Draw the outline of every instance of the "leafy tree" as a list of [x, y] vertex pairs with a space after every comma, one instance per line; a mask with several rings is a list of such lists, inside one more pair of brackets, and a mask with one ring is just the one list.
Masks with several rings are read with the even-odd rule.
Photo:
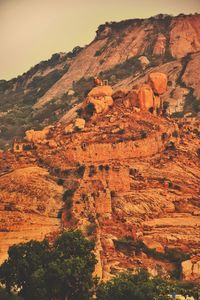
[[141, 271], [136, 274], [121, 274], [107, 282], [100, 285], [97, 290], [97, 300], [161, 300], [165, 300], [169, 299], [168, 294], [175, 292], [178, 294], [194, 296], [196, 299], [200, 290], [200, 286], [196, 283], [182, 282], [169, 280], [165, 280], [157, 277], [152, 279], [146, 271]]
[[38, 299], [43, 300], [62, 300], [66, 299], [71, 300], [82, 300], [89, 299], [90, 293], [94, 283], [94, 279], [92, 277], [96, 261], [94, 254], [91, 252], [94, 248], [94, 243], [85, 239], [80, 231], [72, 231], [63, 233], [51, 246], [46, 240], [39, 242], [33, 241], [26, 243], [12, 246], [9, 250], [9, 258], [0, 268], [0, 282], [6, 285], [7, 290], [15, 289], [26, 300], [34, 300]]

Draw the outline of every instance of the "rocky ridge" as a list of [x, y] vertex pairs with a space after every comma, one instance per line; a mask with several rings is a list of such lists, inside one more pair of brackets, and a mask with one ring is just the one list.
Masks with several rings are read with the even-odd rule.
[[[4, 221], [1, 242], [1, 260], [6, 256], [5, 251], [11, 243], [27, 240], [27, 233], [33, 230], [33, 238], [39, 239], [52, 231], [79, 227], [90, 238], [95, 238], [98, 262], [96, 272], [104, 280], [123, 270], [134, 270], [142, 267], [146, 268], [154, 275], [178, 274], [187, 279], [200, 279], [198, 258], [200, 241], [199, 230], [200, 225], [199, 218], [200, 211], [199, 204], [199, 128], [200, 122], [198, 118], [192, 118], [176, 120], [159, 115], [152, 102], [149, 108], [149, 94], [144, 94], [142, 103], [140, 90], [144, 87], [141, 81], [136, 89], [126, 90], [119, 89], [114, 92], [110, 86], [99, 86], [92, 89], [77, 110], [62, 121], [39, 132], [31, 131], [26, 133], [26, 141], [14, 145], [23, 147], [13, 148], [14, 153], [8, 152], [2, 153], [1, 176], [1, 189], [0, 194], [2, 206], [1, 211]], [[165, 75], [152, 73], [148, 77], [148, 88], [154, 100], [160, 97], [160, 104], [167, 93]], [[8, 221], [6, 207], [12, 207], [9, 211], [10, 217]], [[17, 223], [19, 213], [22, 220]], [[63, 211], [60, 216], [58, 212], [62, 207]], [[60, 225], [56, 215], [61, 217]], [[64, 202], [59, 202], [61, 194]], [[8, 180], [12, 183], [8, 187]], [[6, 238], [11, 234], [10, 240]], [[27, 150], [27, 142], [30, 146]]]
[[138, 19], [107, 23], [99, 26], [95, 39], [90, 44], [83, 48], [77, 47], [70, 53], [54, 54], [50, 60], [39, 64], [18, 78], [8, 81], [0, 81], [0, 148], [8, 147], [15, 137], [22, 137], [27, 129], [40, 129], [61, 119], [74, 105], [78, 104], [84, 99], [86, 91], [92, 88], [92, 77], [99, 76], [109, 81], [115, 91], [121, 87], [130, 89], [134, 85], [146, 80], [150, 72], [163, 72], [169, 77], [169, 88], [164, 100], [167, 104], [169, 114], [175, 117], [180, 117], [186, 114], [197, 115], [199, 111], [199, 77], [200, 25], [200, 14], [186, 16], [181, 14], [175, 17], [164, 15], [160, 15], [147, 19]]

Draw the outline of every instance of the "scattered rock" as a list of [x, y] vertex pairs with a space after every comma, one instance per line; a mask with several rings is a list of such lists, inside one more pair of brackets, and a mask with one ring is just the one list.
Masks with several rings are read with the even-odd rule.
[[146, 56], [142, 56], [137, 59], [140, 61], [140, 62], [143, 68], [144, 68], [149, 65], [150, 62]]
[[78, 118], [75, 120], [74, 127], [80, 130], [84, 129], [86, 121], [85, 123], [85, 120], [82, 118]]

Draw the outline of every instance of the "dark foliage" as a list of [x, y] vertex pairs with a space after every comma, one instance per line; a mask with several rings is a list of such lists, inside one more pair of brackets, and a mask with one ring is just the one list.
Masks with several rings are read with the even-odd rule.
[[[80, 231], [71, 231], [63, 233], [60, 237], [59, 236], [52, 246], [46, 241], [41, 242], [31, 241], [25, 244], [21, 244], [10, 247], [9, 252], [9, 257], [0, 268], [0, 282], [6, 285], [7, 290], [14, 290], [25, 300], [34, 300], [38, 299], [43, 300], [51, 300], [53, 299], [62, 300], [66, 298], [70, 300], [88, 300], [90, 295], [90, 291], [93, 286], [94, 282], [92, 275], [96, 261], [93, 253], [94, 243], [85, 239]], [[15, 298], [8, 298], [8, 300], [15, 300]]]

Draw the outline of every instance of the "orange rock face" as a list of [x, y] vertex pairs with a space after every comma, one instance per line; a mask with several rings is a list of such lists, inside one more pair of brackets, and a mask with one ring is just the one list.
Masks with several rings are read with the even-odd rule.
[[171, 26], [172, 29], [170, 33], [170, 44], [172, 55], [177, 58], [179, 58], [183, 57], [189, 53], [196, 52], [200, 50], [200, 15], [197, 15], [193, 16], [189, 16], [186, 18], [182, 17], [178, 17], [173, 20]]
[[84, 104], [83, 102], [83, 107], [85, 107], [90, 103], [91, 103], [94, 105], [95, 111], [97, 114], [105, 113], [104, 112], [108, 111], [109, 107], [110, 107], [113, 105], [113, 101], [112, 97], [113, 91], [111, 87], [109, 86], [97, 86], [90, 91], [87, 98], [86, 97]]
[[153, 90], [155, 94], [161, 95], [165, 93], [167, 89], [167, 77], [164, 73], [154, 72], [149, 74], [149, 83], [150, 83]]
[[89, 93], [88, 96], [95, 97], [111, 96], [113, 95], [113, 90], [111, 86], [96, 86], [98, 87], [94, 87]]
[[5, 175], [0, 177], [0, 221], [0, 263], [7, 257], [7, 251], [10, 246], [16, 243], [26, 242], [32, 239], [41, 240], [49, 233], [60, 230], [60, 220], [58, 217], [59, 210], [61, 209], [63, 204], [62, 199], [62, 192], [63, 188], [55, 183], [45, 169], [33, 166], [14, 170], [14, 171]]
[[153, 107], [154, 100], [153, 102], [153, 99], [154, 97], [152, 89], [150, 85], [146, 84], [143, 84], [139, 90], [138, 94], [139, 106], [141, 110], [150, 110], [148, 109]]
[[157, 40], [154, 47], [153, 51], [153, 55], [160, 56], [165, 54], [166, 41], [166, 37], [162, 34], [159, 34], [157, 38]]

